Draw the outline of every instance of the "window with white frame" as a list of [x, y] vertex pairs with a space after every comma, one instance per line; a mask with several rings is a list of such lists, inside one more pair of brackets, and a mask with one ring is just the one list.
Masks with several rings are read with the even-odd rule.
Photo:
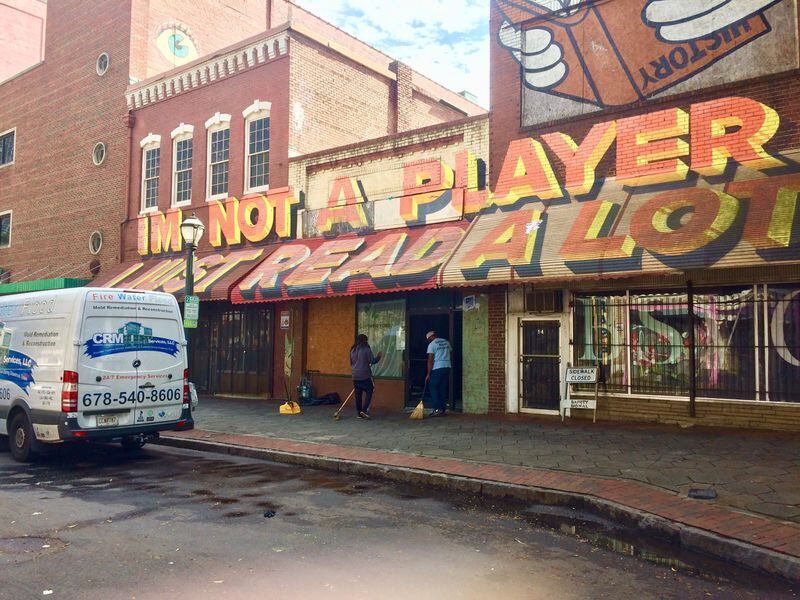
[[11, 244], [12, 211], [6, 211], [0, 214], [0, 248], [8, 248]]
[[142, 211], [156, 210], [158, 206], [160, 171], [160, 145], [161, 139], [159, 135], [155, 135], [151, 133], [140, 142], [142, 149], [142, 190], [141, 194], [142, 200]]
[[179, 127], [172, 131], [173, 147], [172, 199], [172, 206], [182, 206], [191, 204], [192, 194], [193, 135], [193, 126], [181, 123]]
[[208, 157], [206, 195], [208, 200], [224, 199], [228, 195], [230, 144], [230, 115], [217, 113], [206, 122], [206, 127], [208, 134]]
[[15, 136], [16, 130], [14, 129], [0, 133], [0, 167], [12, 164], [14, 163], [15, 145]]
[[243, 111], [243, 116], [245, 120], [245, 192], [262, 191], [268, 189], [269, 185], [270, 112], [271, 106], [269, 102], [257, 100]]

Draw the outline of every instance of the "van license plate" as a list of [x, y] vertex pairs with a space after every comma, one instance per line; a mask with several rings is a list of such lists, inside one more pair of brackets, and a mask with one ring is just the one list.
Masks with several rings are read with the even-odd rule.
[[97, 418], [97, 426], [99, 427], [118, 426], [118, 416], [114, 415], [98, 415]]

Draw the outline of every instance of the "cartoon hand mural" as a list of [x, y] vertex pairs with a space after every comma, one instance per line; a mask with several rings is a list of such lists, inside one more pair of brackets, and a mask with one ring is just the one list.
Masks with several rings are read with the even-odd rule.
[[523, 31], [505, 21], [499, 30], [499, 40], [502, 46], [509, 50], [514, 57], [522, 66], [524, 70], [524, 79], [527, 86], [534, 89], [547, 89], [559, 84], [565, 78], [567, 71], [563, 58], [562, 48], [554, 41], [552, 33], [548, 30], [543, 28], [536, 28]]
[[704, 37], [753, 15], [783, 0], [696, 0], [692, 1], [680, 0], [649, 0], [643, 12], [643, 19], [647, 25], [656, 29], [659, 39], [672, 43], [689, 41]]
[[[770, 23], [766, 10], [786, 0], [620, 0], [610, 1], [566, 0], [493, 0], [498, 18], [497, 44], [523, 67], [521, 84], [526, 88], [567, 99], [600, 107], [623, 106], [652, 97], [686, 81], [723, 58], [778, 28], [779, 23]], [[773, 35], [774, 41], [796, 39], [796, 31], [788, 24], [782, 24], [784, 37]], [[553, 113], [531, 106], [525, 120], [534, 120]], [[565, 106], [560, 100], [559, 115], [579, 114], [582, 108]], [[748, 72], [761, 72], [760, 68], [747, 65]]]

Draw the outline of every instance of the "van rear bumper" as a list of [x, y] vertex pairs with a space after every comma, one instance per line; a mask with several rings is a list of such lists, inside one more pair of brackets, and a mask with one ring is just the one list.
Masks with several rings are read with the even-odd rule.
[[170, 422], [107, 428], [81, 428], [76, 418], [61, 419], [58, 424], [59, 438], [63, 440], [108, 440], [142, 434], [151, 434], [166, 431], [186, 431], [194, 428], [194, 423], [190, 409], [183, 409], [180, 420]]

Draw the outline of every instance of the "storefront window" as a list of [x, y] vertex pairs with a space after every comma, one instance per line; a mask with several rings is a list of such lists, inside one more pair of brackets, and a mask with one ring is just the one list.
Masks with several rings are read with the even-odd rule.
[[686, 294], [639, 294], [631, 296], [630, 317], [630, 345], [632, 378], [632, 392], [663, 395], [688, 395], [690, 387], [690, 378], [689, 359], [690, 321], [688, 311], [688, 298]]
[[403, 299], [383, 301], [369, 302], [359, 302], [357, 311], [358, 317], [358, 332], [367, 335], [371, 346], [374, 353], [383, 352], [383, 359], [372, 368], [374, 377], [403, 377], [404, 354], [406, 337], [405, 327], [406, 317], [406, 303]]
[[694, 300], [696, 363], [696, 384], [698, 396], [746, 399], [756, 399], [755, 322], [755, 308], [753, 287], [710, 293], [698, 293]]
[[[800, 402], [800, 388], [794, 383], [800, 380], [800, 286], [766, 286], [766, 298], [757, 296], [755, 286], [696, 290], [690, 308], [688, 292], [659, 293], [633, 292], [628, 294], [575, 296], [573, 304], [573, 359], [576, 367], [600, 364], [608, 392], [689, 397], [694, 386], [696, 397], [749, 400], [762, 399], [784, 402]], [[588, 386], [576, 386], [579, 391], [586, 391]]]
[[[607, 390], [622, 392], [627, 391], [627, 369], [625, 325], [627, 307], [625, 295], [614, 296], [588, 296], [576, 297], [574, 301], [574, 321], [575, 367], [592, 367], [599, 363], [602, 373], [601, 381], [604, 381]], [[593, 386], [577, 386], [580, 388]]]
[[769, 343], [766, 351], [768, 368], [767, 372], [769, 400], [784, 402], [800, 402], [800, 329], [800, 286], [769, 286], [767, 297], [767, 314], [768, 322], [767, 331]]

